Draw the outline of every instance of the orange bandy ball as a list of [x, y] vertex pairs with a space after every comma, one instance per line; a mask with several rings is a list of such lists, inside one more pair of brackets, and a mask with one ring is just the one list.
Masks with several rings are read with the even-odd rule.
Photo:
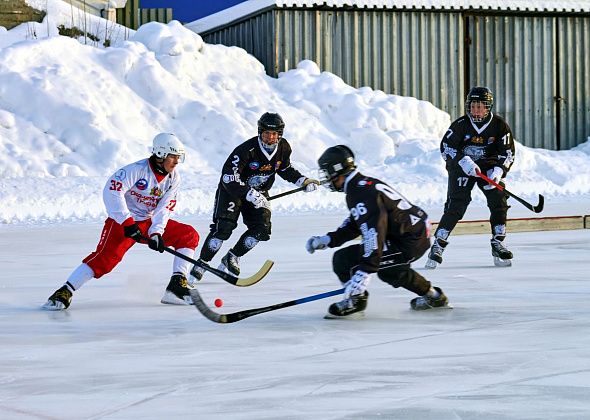
[[223, 302], [222, 299], [218, 298], [216, 300], [215, 298], [214, 305], [219, 308], [223, 306]]

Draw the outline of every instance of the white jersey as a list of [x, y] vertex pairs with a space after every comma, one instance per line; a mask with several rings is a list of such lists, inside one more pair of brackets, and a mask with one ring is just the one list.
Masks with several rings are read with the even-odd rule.
[[131, 217], [136, 221], [152, 219], [152, 223], [147, 236], [157, 233], [163, 234], [167, 223], [176, 204], [176, 197], [180, 183], [180, 175], [175, 171], [168, 174], [159, 183], [151, 167], [148, 159], [144, 159], [128, 165], [115, 172], [108, 180], [103, 191], [103, 198], [108, 216], [120, 224]]

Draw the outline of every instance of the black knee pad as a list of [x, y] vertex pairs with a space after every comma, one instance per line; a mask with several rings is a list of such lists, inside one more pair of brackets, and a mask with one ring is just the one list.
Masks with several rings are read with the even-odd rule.
[[254, 225], [248, 228], [248, 235], [253, 237], [259, 241], [266, 241], [270, 240], [271, 228], [270, 224], [261, 224], [257, 225]]
[[357, 267], [360, 259], [360, 245], [352, 245], [348, 247], [339, 249], [333, 254], [332, 261], [333, 270], [343, 284], [350, 279], [352, 271]]
[[220, 219], [219, 221], [211, 226], [214, 232], [214, 236], [219, 239], [224, 241], [230, 238], [233, 231], [237, 226], [237, 222], [227, 219]]
[[445, 213], [454, 216], [458, 220], [462, 219], [471, 201], [470, 199], [454, 199], [449, 206], [445, 209]]

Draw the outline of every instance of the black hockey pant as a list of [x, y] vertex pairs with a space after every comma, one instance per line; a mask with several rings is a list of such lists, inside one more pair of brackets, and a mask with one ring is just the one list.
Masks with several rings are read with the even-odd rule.
[[231, 251], [237, 256], [242, 256], [252, 249], [258, 241], [269, 241], [271, 233], [271, 214], [270, 210], [262, 208], [256, 209], [252, 203], [232, 196], [222, 188], [218, 188], [215, 198], [213, 218], [213, 222], [210, 226], [210, 232], [205, 240], [199, 257], [205, 261], [210, 261], [219, 249], [219, 244], [223, 241], [229, 239], [233, 231], [238, 225], [239, 216], [242, 215], [243, 222], [247, 226], [247, 230], [243, 233]]
[[[425, 243], [419, 246], [420, 251], [419, 255], [408, 257], [403, 254], [395, 245], [390, 244], [387, 250], [383, 252], [378, 273], [377, 274], [380, 279], [385, 282], [396, 288], [402, 287], [418, 295], [425, 295], [431, 286], [431, 283], [420, 274], [411, 268], [411, 262], [418, 258], [424, 254], [424, 249], [428, 249], [429, 245], [429, 241], [425, 237]], [[333, 269], [342, 284], [346, 283], [351, 277], [357, 268], [363, 253], [363, 247], [360, 243], [337, 250], [333, 256]]]
[[507, 197], [505, 193], [495, 188], [490, 190], [482, 188], [489, 183], [478, 177], [469, 177], [461, 171], [449, 170], [447, 197], [444, 209], [444, 213], [437, 229], [437, 234], [444, 229], [449, 233], [454, 229], [456, 225], [463, 217], [471, 200], [471, 191], [476, 184], [486, 197], [488, 207], [490, 211], [490, 223], [492, 235], [495, 232], [494, 227], [498, 225], [505, 225], [507, 218], [507, 211], [509, 207], [507, 203]]

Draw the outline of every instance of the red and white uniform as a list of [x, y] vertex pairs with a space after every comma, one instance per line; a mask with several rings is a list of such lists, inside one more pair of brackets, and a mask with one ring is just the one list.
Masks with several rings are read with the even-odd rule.
[[[132, 239], [124, 236], [124, 227], [136, 222], [144, 236], [148, 237], [154, 234], [160, 234], [167, 245], [188, 256], [193, 256], [199, 240], [199, 236], [194, 227], [169, 219], [176, 205], [176, 197], [180, 183], [180, 176], [175, 170], [166, 175], [158, 174], [152, 167], [151, 159], [144, 159], [119, 169], [107, 181], [103, 191], [103, 198], [108, 216], [103, 229], [97, 249], [83, 260], [94, 272], [94, 277], [98, 278], [110, 272], [121, 260], [130, 247], [137, 243]], [[179, 272], [188, 275], [190, 264], [176, 256], [174, 263], [173, 272]]]

